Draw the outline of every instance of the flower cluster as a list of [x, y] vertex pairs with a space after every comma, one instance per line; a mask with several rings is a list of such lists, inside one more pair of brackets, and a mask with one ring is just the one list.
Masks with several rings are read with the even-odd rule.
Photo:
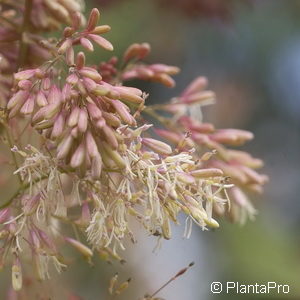
[[[107, 51], [113, 51], [113, 45], [102, 36], [110, 30], [109, 25], [98, 25], [100, 14], [97, 9], [93, 9], [86, 23], [81, 14], [82, 5], [76, 0], [27, 0], [16, 6], [10, 2], [1, 11], [5, 41], [13, 50], [10, 57], [8, 50], [4, 47], [0, 54], [1, 86], [1, 101], [6, 103], [2, 111], [1, 122], [7, 137], [2, 139], [10, 148], [15, 168], [14, 173], [19, 179], [19, 186], [13, 196], [0, 207], [0, 265], [12, 264], [12, 287], [17, 291], [22, 288], [23, 266], [31, 255], [38, 279], [45, 279], [50, 276], [52, 264], [58, 272], [67, 266], [69, 260], [62, 255], [64, 245], [70, 245], [90, 262], [95, 251], [106, 259], [114, 258], [122, 262], [118, 249], [124, 249], [126, 240], [136, 241], [131, 220], [136, 221], [151, 235], [170, 240], [172, 223], [178, 224], [178, 214], [183, 213], [186, 217], [185, 236], [189, 238], [193, 222], [204, 229], [219, 227], [216, 217], [227, 214], [235, 221], [245, 222], [247, 215], [254, 216], [255, 210], [243, 190], [260, 192], [267, 178], [253, 170], [262, 166], [262, 162], [245, 152], [226, 148], [226, 146], [238, 146], [254, 137], [250, 132], [234, 129], [216, 130], [212, 124], [197, 120], [197, 108], [214, 101], [214, 92], [205, 90], [208, 81], [202, 77], [197, 78], [177, 97], [168, 102], [146, 107], [148, 94], [126, 83], [133, 79], [158, 82], [168, 87], [173, 87], [176, 81], [171, 77], [179, 72], [178, 67], [161, 64], [147, 64], [143, 60], [151, 51], [148, 43], [130, 45], [120, 60], [114, 57], [97, 65], [88, 65], [84, 51], [94, 51], [96, 45]], [[16, 53], [20, 50], [20, 57], [26, 54], [31, 43], [15, 36], [18, 45], [9, 42], [10, 32], [20, 25], [19, 14], [25, 10], [23, 35], [35, 37], [33, 45], [47, 50], [47, 55], [23, 59], [18, 62]], [[68, 24], [61, 39], [56, 41], [38, 36], [38, 31], [55, 29], [63, 21]], [[162, 124], [162, 128], [154, 128], [149, 119], [154, 119]], [[31, 145], [23, 147], [24, 140]], [[162, 142], [157, 136], [169, 142]]]

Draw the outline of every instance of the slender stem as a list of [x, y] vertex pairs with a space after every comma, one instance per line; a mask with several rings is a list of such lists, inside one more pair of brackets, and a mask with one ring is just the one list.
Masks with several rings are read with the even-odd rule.
[[[16, 167], [17, 170], [19, 167], [19, 166], [15, 152], [14, 153], [11, 149], [15, 146], [13, 144], [13, 140], [11, 136], [10, 131], [7, 125], [5, 123], [4, 126], [6, 133], [7, 139], [9, 146], [10, 149], [9, 149], [13, 159], [14, 163]], [[22, 179], [19, 173], [18, 174], [18, 178], [20, 183], [22, 183]]]
[[19, 58], [17, 66], [17, 70], [25, 64], [26, 58], [28, 54], [28, 42], [27, 44], [24, 40], [25, 33], [27, 32], [29, 25], [32, 8], [33, 4], [33, 0], [26, 0], [25, 2], [25, 6], [24, 17], [22, 27], [21, 37], [20, 41]]

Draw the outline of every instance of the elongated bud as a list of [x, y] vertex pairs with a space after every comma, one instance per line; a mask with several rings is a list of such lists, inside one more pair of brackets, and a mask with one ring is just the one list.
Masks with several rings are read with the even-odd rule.
[[98, 83], [100, 83], [102, 79], [101, 75], [94, 69], [93, 68], [89, 68], [85, 67], [86, 68], [82, 68], [79, 72], [83, 77], [86, 77], [93, 80], [94, 81]]
[[72, 19], [71, 17], [72, 23], [72, 28], [75, 30], [73, 31], [77, 31], [80, 27], [82, 22], [81, 18], [81, 14], [77, 11], [76, 12], [72, 14]]
[[79, 70], [83, 68], [85, 64], [85, 56], [83, 52], [79, 52], [77, 55], [76, 62], [77, 69]]
[[109, 41], [102, 37], [94, 34], [89, 34], [88, 37], [89, 38], [99, 45], [100, 47], [104, 48], [104, 49], [109, 51], [113, 51], [113, 46]]
[[100, 109], [98, 108], [96, 104], [92, 103], [88, 103], [87, 105], [87, 109], [89, 114], [92, 119], [96, 119], [96, 120], [101, 118], [102, 117], [102, 113]]
[[71, 245], [78, 251], [83, 255], [88, 258], [90, 258], [94, 255], [93, 254], [92, 250], [80, 242], [76, 240], [69, 237], [64, 237], [65, 241], [66, 241]]
[[36, 98], [36, 102], [39, 107], [43, 107], [47, 105], [48, 103], [48, 102], [43, 92], [41, 91], [40, 90], [37, 94]]
[[142, 138], [142, 144], [147, 147], [153, 150], [153, 151], [163, 155], [169, 155], [172, 153], [172, 149], [169, 145], [165, 143], [152, 138]]
[[118, 147], [118, 143], [114, 130], [111, 129], [111, 127], [105, 125], [105, 126], [102, 127], [102, 131], [105, 137], [105, 139], [110, 146], [114, 149], [117, 149]]
[[20, 258], [16, 257], [12, 266], [12, 286], [15, 291], [18, 291], [22, 289], [22, 282], [23, 284], [22, 273], [21, 264], [19, 259]]
[[74, 59], [75, 55], [73, 47], [71, 47], [67, 49], [66, 54], [66, 61], [69, 66], [74, 65]]
[[56, 138], [60, 137], [63, 132], [65, 124], [65, 118], [61, 112], [57, 117], [54, 123], [51, 135], [51, 138], [56, 139]]
[[206, 102], [209, 100], [214, 100], [215, 98], [215, 93], [211, 91], [202, 91], [197, 93], [188, 95], [180, 99], [183, 103], [190, 104], [195, 104], [199, 103]]
[[95, 157], [99, 154], [97, 145], [90, 131], [89, 130], [86, 134], [86, 145], [87, 151], [90, 157]]
[[66, 38], [68, 38], [72, 36], [75, 32], [73, 28], [69, 27], [66, 27], [63, 32], [63, 36]]
[[134, 126], [136, 122], [128, 110], [127, 106], [123, 104], [123, 103], [118, 100], [114, 100], [111, 102], [116, 111], [122, 120], [124, 122], [127, 124], [132, 125]]
[[24, 104], [27, 99], [29, 95], [29, 93], [28, 91], [20, 90], [10, 99], [7, 105], [7, 109], [9, 109], [9, 110], [15, 107], [16, 106], [20, 107], [20, 106]]
[[120, 95], [120, 99], [126, 100], [132, 103], [139, 104], [143, 103], [144, 101], [145, 100], [141, 97], [133, 93], [131, 93], [129, 89], [126, 89], [126, 87], [116, 87], [113, 89], [117, 90]]
[[66, 82], [70, 84], [71, 85], [75, 85], [79, 79], [77, 75], [73, 73], [74, 74], [70, 74], [66, 79]]
[[179, 68], [175, 66], [171, 66], [163, 64], [154, 64], [149, 66], [151, 70], [152, 70], [157, 73], [165, 73], [169, 75], [175, 75], [180, 72], [180, 70]]
[[177, 174], [176, 172], [177, 179], [182, 182], [186, 184], [193, 184], [195, 182], [195, 178], [192, 176], [186, 173], [182, 172], [178, 172]]
[[95, 34], [97, 35], [106, 33], [110, 31], [111, 29], [112, 28], [108, 25], [103, 25], [95, 27], [95, 29], [90, 33]]
[[102, 169], [102, 159], [100, 155], [99, 154], [92, 158], [92, 164], [91, 173], [93, 178], [95, 179], [99, 179], [101, 175]]
[[93, 44], [86, 38], [81, 38], [80, 40], [80, 44], [86, 49], [89, 51], [93, 52], [94, 50]]
[[254, 135], [250, 132], [245, 130], [231, 129], [223, 129], [219, 130], [210, 137], [215, 141], [222, 143], [233, 145], [241, 145], [247, 141], [253, 139]]
[[72, 39], [67, 38], [62, 44], [59, 48], [57, 52], [59, 52], [57, 53], [61, 55], [64, 54], [71, 46], [72, 48]]
[[102, 112], [102, 115], [105, 120], [107, 124], [113, 127], [117, 127], [116, 128], [120, 126], [121, 124], [121, 123], [120, 119], [116, 116], [110, 113], [104, 112]]
[[69, 127], [73, 127], [77, 125], [79, 117], [80, 110], [81, 109], [77, 106], [73, 108], [69, 117], [68, 121], [68, 125]]
[[193, 177], [198, 178], [203, 178], [216, 177], [220, 177], [225, 175], [221, 169], [214, 168], [210, 168], [208, 169], [202, 169], [191, 171], [190, 173]]
[[55, 116], [58, 111], [59, 111], [60, 107], [60, 105], [56, 103], [54, 103], [43, 107], [33, 116], [32, 121], [32, 125], [34, 125], [44, 120], [48, 120]]
[[77, 168], [82, 165], [83, 161], [84, 163], [85, 153], [85, 145], [83, 141], [78, 147], [72, 156], [70, 164], [73, 169]]
[[33, 83], [29, 80], [20, 80], [22, 81], [18, 82], [18, 87], [23, 90], [29, 90], [31, 88], [32, 84]]
[[48, 96], [47, 99], [49, 104], [56, 103], [62, 102], [61, 101], [61, 91], [56, 85], [52, 85]]
[[201, 91], [207, 87], [208, 82], [206, 78], [201, 76], [202, 77], [198, 77], [189, 84], [187, 88], [183, 91], [182, 96], [186, 96]]
[[68, 135], [62, 140], [57, 149], [57, 157], [58, 159], [62, 159], [66, 157], [70, 151], [71, 148], [73, 143], [73, 139], [72, 135]]
[[28, 99], [26, 101], [22, 107], [20, 111], [21, 113], [26, 115], [27, 114], [31, 114], [33, 112], [34, 108], [35, 100], [34, 101], [34, 96], [30, 95]]
[[35, 75], [36, 69], [30, 69], [22, 71], [21, 71], [15, 74], [14, 77], [17, 81], [26, 80], [30, 79], [31, 78]]
[[97, 25], [98, 21], [99, 23], [100, 14], [99, 10], [97, 8], [93, 8], [91, 12], [87, 23], [86, 30], [89, 32], [94, 30]]
[[80, 109], [78, 120], [78, 127], [79, 131], [83, 133], [87, 130], [88, 122], [88, 117], [87, 113], [85, 109]]
[[44, 78], [42, 82], [42, 86], [44, 90], [49, 90], [51, 86], [51, 81], [49, 77], [45, 78]]

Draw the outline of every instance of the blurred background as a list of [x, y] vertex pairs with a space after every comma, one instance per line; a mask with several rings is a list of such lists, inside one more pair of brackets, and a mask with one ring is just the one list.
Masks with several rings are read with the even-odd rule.
[[[154, 251], [156, 240], [141, 233], [137, 245], [128, 245], [124, 255], [127, 262], [123, 267], [115, 263], [111, 267], [102, 261], [93, 269], [85, 265], [81, 266], [81, 272], [76, 272], [79, 262], [66, 272], [66, 276], [73, 284], [77, 293], [88, 300], [108, 298], [99, 293], [107, 287], [109, 278], [118, 270], [122, 279], [132, 278], [130, 288], [119, 298], [131, 300], [139, 299], [147, 292], [152, 293], [189, 262], [195, 261], [195, 266], [184, 275], [161, 291], [159, 296], [168, 300], [245, 299], [300, 299], [300, 239], [299, 235], [300, 217], [300, 50], [300, 1], [274, 0], [135, 0], [88, 0], [88, 7], [97, 6], [102, 13], [101, 24], [110, 24], [113, 30], [106, 36], [115, 46], [115, 55], [121, 55], [130, 44], [136, 42], [149, 42], [152, 46], [151, 62], [159, 62], [179, 66], [182, 71], [176, 78], [177, 84], [175, 89], [169, 90], [159, 85], [143, 83], [140, 87], [151, 95], [148, 101], [153, 103], [164, 101], [177, 94], [194, 78], [199, 75], [207, 76], [210, 82], [210, 88], [217, 93], [217, 104], [206, 108], [204, 112], [204, 121], [213, 122], [219, 128], [233, 127], [254, 131], [256, 139], [244, 148], [265, 161], [264, 173], [270, 176], [270, 183], [266, 185], [265, 193], [255, 199], [255, 205], [259, 212], [254, 222], [249, 221], [244, 227], [222, 221], [218, 231], [203, 232], [194, 226], [192, 237], [188, 241], [182, 238], [184, 226], [173, 228], [173, 239], [162, 243], [161, 248]], [[270, 295], [212, 294], [209, 289], [212, 281], [237, 281], [241, 284], [265, 284], [269, 281], [290, 285], [290, 294]], [[106, 58], [106, 52], [89, 58], [97, 62]]]

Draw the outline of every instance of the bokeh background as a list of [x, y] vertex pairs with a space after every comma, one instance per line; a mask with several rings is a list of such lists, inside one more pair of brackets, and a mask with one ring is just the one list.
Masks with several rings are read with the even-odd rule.
[[[197, 75], [206, 75], [210, 81], [210, 88], [217, 93], [217, 104], [204, 109], [204, 120], [212, 122], [218, 127], [234, 127], [254, 131], [256, 139], [244, 148], [265, 161], [264, 172], [270, 176], [270, 183], [266, 185], [265, 193], [255, 199], [255, 205], [259, 212], [255, 221], [242, 226], [222, 222], [218, 231], [203, 232], [195, 226], [190, 240], [182, 239], [183, 227], [173, 228], [173, 239], [162, 243], [161, 248], [153, 252], [157, 240], [140, 234], [137, 245], [128, 245], [124, 255], [127, 261], [123, 267], [115, 263], [111, 266], [101, 261], [93, 269], [78, 262], [66, 272], [65, 277], [74, 287], [78, 294], [89, 300], [110, 298], [101, 294], [101, 290], [106, 289], [110, 277], [118, 270], [122, 279], [132, 278], [130, 288], [119, 298], [131, 300], [139, 299], [147, 292], [152, 292], [188, 263], [195, 260], [195, 266], [184, 275], [164, 289], [159, 296], [168, 300], [251, 299], [300, 299], [300, 240], [299, 236], [300, 216], [300, 12], [300, 1], [286, 0], [218, 0], [88, 0], [88, 7], [97, 6], [102, 14], [101, 24], [110, 24], [113, 30], [107, 36], [115, 47], [115, 55], [121, 55], [128, 45], [135, 42], [149, 42], [152, 46], [151, 62], [160, 62], [179, 66], [183, 72], [176, 77], [177, 85], [173, 91], [152, 83], [139, 86], [151, 95], [148, 101], [153, 103], [164, 101], [177, 94]], [[241, 284], [264, 284], [270, 281], [290, 285], [290, 294], [272, 295], [211, 294], [210, 283], [214, 281], [237, 281]], [[105, 53], [98, 52], [89, 58], [97, 62], [108, 57]]]

